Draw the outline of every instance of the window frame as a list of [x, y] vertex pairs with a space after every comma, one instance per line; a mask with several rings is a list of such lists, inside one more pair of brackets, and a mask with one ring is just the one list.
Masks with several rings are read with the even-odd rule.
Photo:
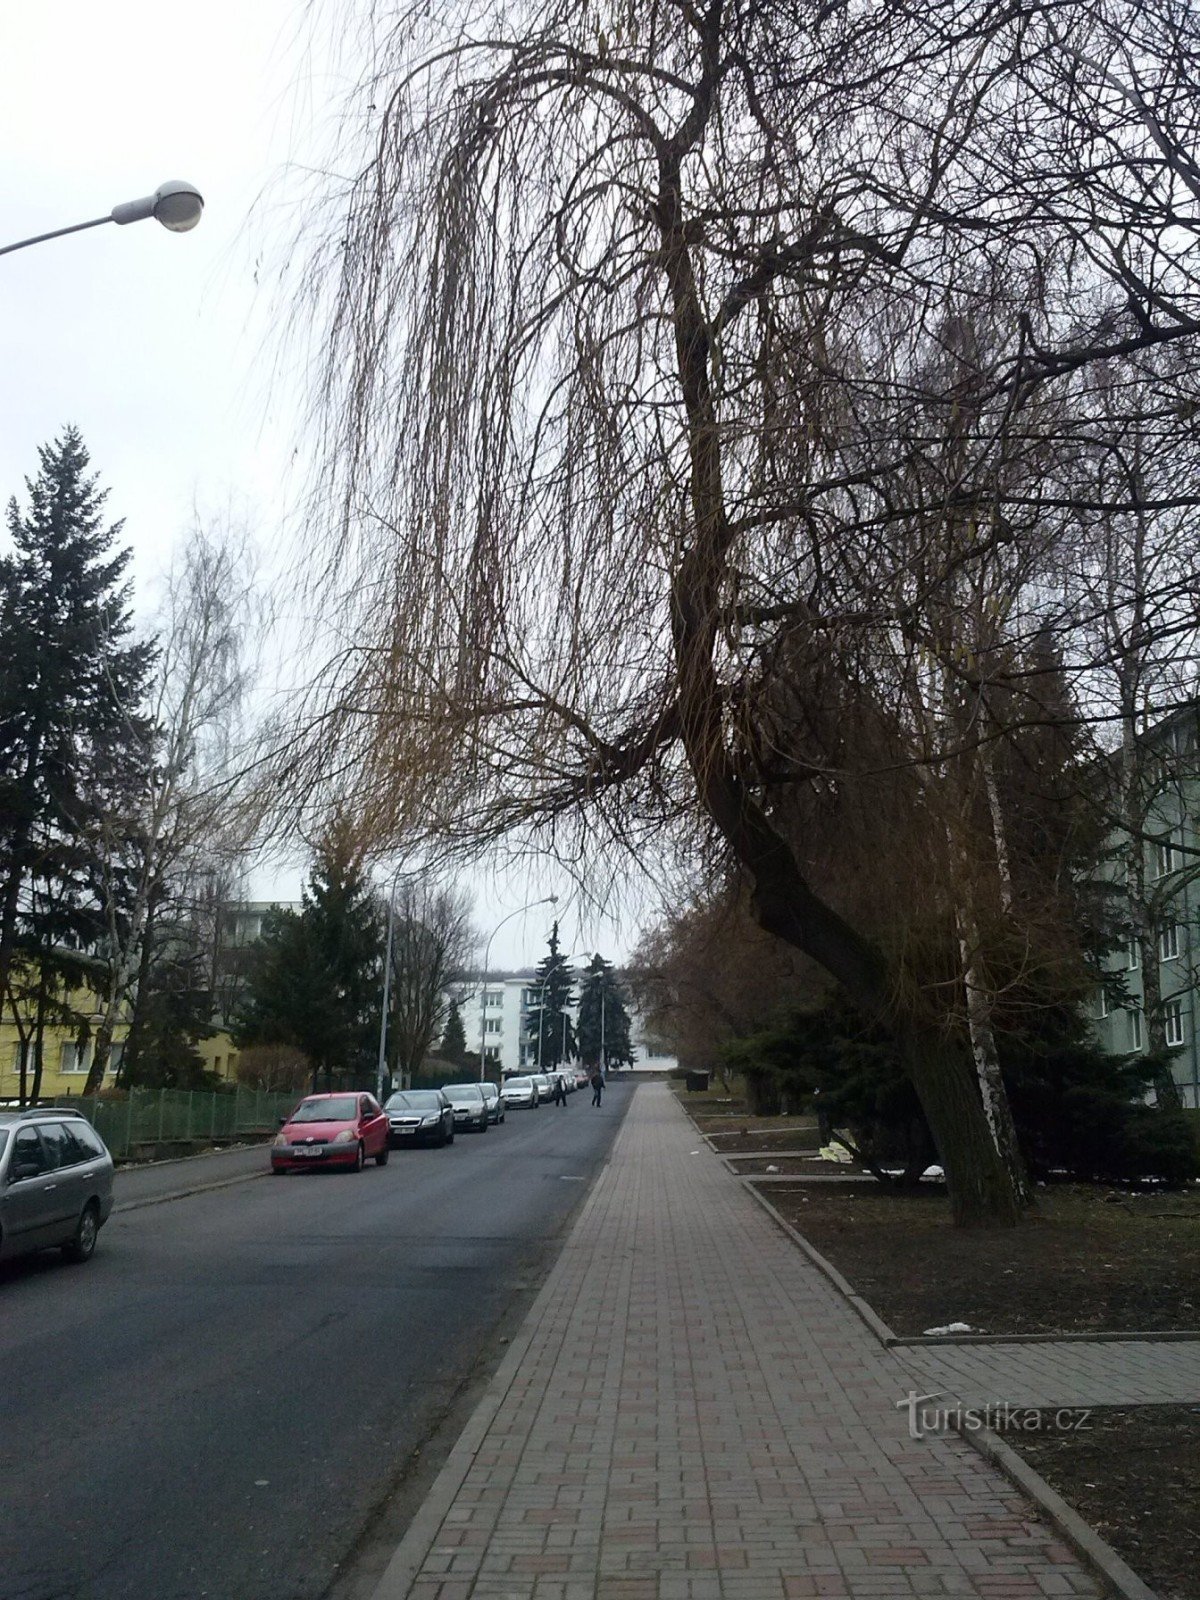
[[1181, 1047], [1186, 1041], [1182, 1001], [1175, 999], [1165, 1003], [1163, 1008], [1164, 1024], [1164, 1033], [1167, 1045], [1172, 1048]]

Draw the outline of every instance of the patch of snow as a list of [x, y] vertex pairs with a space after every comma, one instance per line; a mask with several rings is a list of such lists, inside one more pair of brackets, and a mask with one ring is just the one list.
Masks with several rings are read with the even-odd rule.
[[924, 1336], [942, 1336], [975, 1332], [969, 1324], [959, 1321], [940, 1326], [931, 1327], [924, 1330]]

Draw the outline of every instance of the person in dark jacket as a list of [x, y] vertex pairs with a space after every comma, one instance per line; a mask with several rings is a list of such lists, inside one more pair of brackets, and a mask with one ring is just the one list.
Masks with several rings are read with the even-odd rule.
[[553, 1099], [555, 1104], [565, 1108], [567, 1103], [567, 1097], [564, 1079], [561, 1073], [554, 1073], [554, 1092]]
[[601, 1105], [604, 1086], [604, 1077], [598, 1066], [593, 1072], [590, 1081], [593, 1092], [592, 1105], [597, 1107]]

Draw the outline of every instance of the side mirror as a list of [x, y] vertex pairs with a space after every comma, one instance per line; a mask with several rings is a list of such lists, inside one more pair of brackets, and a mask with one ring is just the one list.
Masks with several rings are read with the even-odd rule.
[[286, 1125], [287, 1121], [286, 1116], [280, 1116], [278, 1119], [278, 1126], [281, 1128]]

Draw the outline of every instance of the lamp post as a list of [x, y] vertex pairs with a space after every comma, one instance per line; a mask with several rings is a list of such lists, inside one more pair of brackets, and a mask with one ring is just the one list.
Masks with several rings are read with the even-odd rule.
[[394, 902], [399, 879], [405, 869], [399, 867], [391, 879], [388, 903], [388, 918], [381, 1017], [377, 1069], [377, 1098], [382, 1102], [384, 1081], [386, 1074], [386, 1050], [388, 1015], [390, 994], [390, 980], [394, 942]]
[[490, 954], [490, 945], [495, 935], [509, 920], [543, 904], [555, 904], [558, 896], [551, 894], [524, 905], [509, 913], [494, 927], [489, 935], [485, 948], [480, 996], [480, 1045], [479, 1082], [483, 1082], [485, 1078], [485, 1048], [488, 961]]
[[0, 256], [56, 238], [111, 223], [121, 226], [154, 217], [169, 231], [180, 233], [190, 231], [199, 222], [203, 209], [203, 198], [193, 184], [181, 180], [170, 180], [160, 185], [151, 195], [118, 204], [107, 215], [27, 238], [0, 248]]

